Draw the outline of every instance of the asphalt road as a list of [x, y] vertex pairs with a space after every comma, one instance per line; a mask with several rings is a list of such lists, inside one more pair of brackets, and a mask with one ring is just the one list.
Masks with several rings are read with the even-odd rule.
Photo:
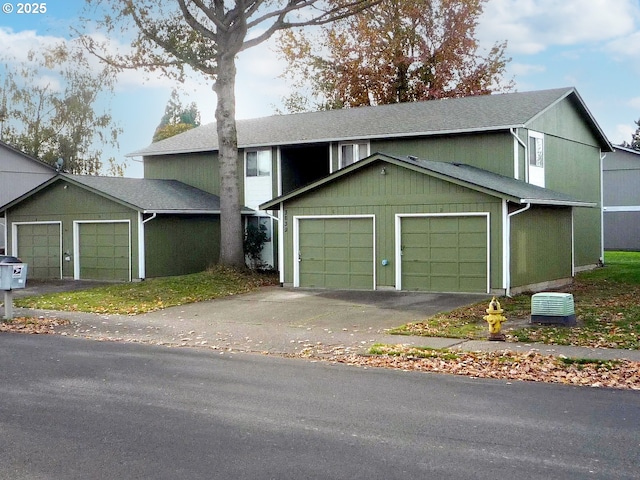
[[534, 383], [494, 381], [392, 370], [368, 369], [264, 356], [73, 339], [57, 336], [29, 336], [0, 333], [0, 478], [5, 479], [402, 479], [640, 479], [640, 396], [637, 392], [572, 387]]

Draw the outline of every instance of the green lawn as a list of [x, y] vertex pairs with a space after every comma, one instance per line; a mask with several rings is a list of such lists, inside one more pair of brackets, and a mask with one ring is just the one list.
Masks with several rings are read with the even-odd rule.
[[[640, 349], [640, 252], [605, 252], [605, 267], [578, 274], [573, 285], [561, 291], [573, 294], [578, 325], [574, 327], [530, 326], [515, 328], [510, 326], [508, 321], [503, 324], [503, 332], [507, 334], [507, 340], [526, 342], [539, 342], [562, 345], [572, 345], [632, 349]], [[458, 338], [483, 339], [488, 336], [488, 325], [482, 318], [488, 305], [483, 302], [397, 328], [393, 333]], [[531, 294], [523, 294], [508, 298], [503, 297], [499, 299], [507, 319], [528, 319], [530, 315]]]
[[277, 278], [272, 275], [241, 272], [221, 267], [215, 267], [203, 272], [189, 275], [151, 279], [140, 282], [117, 284], [77, 291], [50, 294], [34, 297], [25, 297], [13, 300], [16, 306], [28, 308], [113, 314], [138, 314], [189, 303], [207, 300], [252, 291], [262, 285], [275, 283]]

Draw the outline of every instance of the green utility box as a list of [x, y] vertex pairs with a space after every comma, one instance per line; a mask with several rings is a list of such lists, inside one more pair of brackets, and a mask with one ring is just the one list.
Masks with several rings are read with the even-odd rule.
[[28, 265], [23, 263], [2, 263], [0, 266], [0, 290], [10, 291], [9, 290], [25, 288], [26, 286], [27, 273]]
[[569, 325], [567, 326], [575, 325], [576, 321], [573, 295], [568, 293], [545, 292], [534, 294], [531, 298], [531, 323], [548, 324]]

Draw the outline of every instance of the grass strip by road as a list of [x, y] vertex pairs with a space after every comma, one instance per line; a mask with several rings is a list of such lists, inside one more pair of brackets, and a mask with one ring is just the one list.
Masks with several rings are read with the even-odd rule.
[[[527, 342], [539, 342], [548, 344], [627, 349], [640, 349], [640, 252], [607, 252], [605, 256], [605, 266], [591, 271], [578, 273], [574, 284], [561, 291], [573, 294], [576, 317], [579, 323], [574, 327], [529, 325], [525, 327], [511, 327], [508, 319], [529, 319], [532, 293], [521, 294], [511, 298], [501, 297], [499, 301], [508, 320], [502, 325], [508, 341]], [[397, 334], [473, 339], [486, 339], [489, 325], [483, 320], [488, 303], [483, 302], [433, 316], [422, 321], [401, 326], [391, 332]]]
[[148, 279], [141, 282], [115, 284], [83, 290], [48, 294], [32, 297], [25, 297], [13, 300], [15, 306], [27, 308], [49, 310], [91, 312], [89, 313], [135, 315], [175, 306], [249, 292], [261, 286], [274, 283], [278, 279], [271, 275], [243, 271], [217, 266], [202, 272], [189, 275]]

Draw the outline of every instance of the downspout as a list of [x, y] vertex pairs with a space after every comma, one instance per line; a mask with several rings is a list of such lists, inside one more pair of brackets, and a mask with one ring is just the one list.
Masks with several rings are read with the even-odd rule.
[[[524, 151], [525, 176], [525, 180], [528, 184], [528, 149], [527, 144], [520, 139], [516, 132], [515, 128], [510, 128], [510, 132], [516, 141], [523, 147]], [[517, 149], [514, 156], [515, 157], [514, 170], [514, 178], [519, 179], [519, 158]]]
[[511, 295], [511, 276], [510, 272], [511, 246], [510, 236], [511, 228], [511, 218], [516, 215], [520, 214], [530, 209], [532, 203], [527, 203], [523, 208], [507, 214], [506, 236], [508, 245], [506, 257], [506, 262], [507, 266], [506, 271], [507, 275], [506, 281], [505, 296], [510, 297]]
[[138, 240], [138, 252], [139, 260], [138, 258], [139, 278], [143, 281], [146, 277], [146, 264], [145, 239], [145, 230], [144, 225], [157, 217], [157, 213], [153, 213], [148, 219], [144, 219], [144, 214], [140, 212], [139, 217]]

